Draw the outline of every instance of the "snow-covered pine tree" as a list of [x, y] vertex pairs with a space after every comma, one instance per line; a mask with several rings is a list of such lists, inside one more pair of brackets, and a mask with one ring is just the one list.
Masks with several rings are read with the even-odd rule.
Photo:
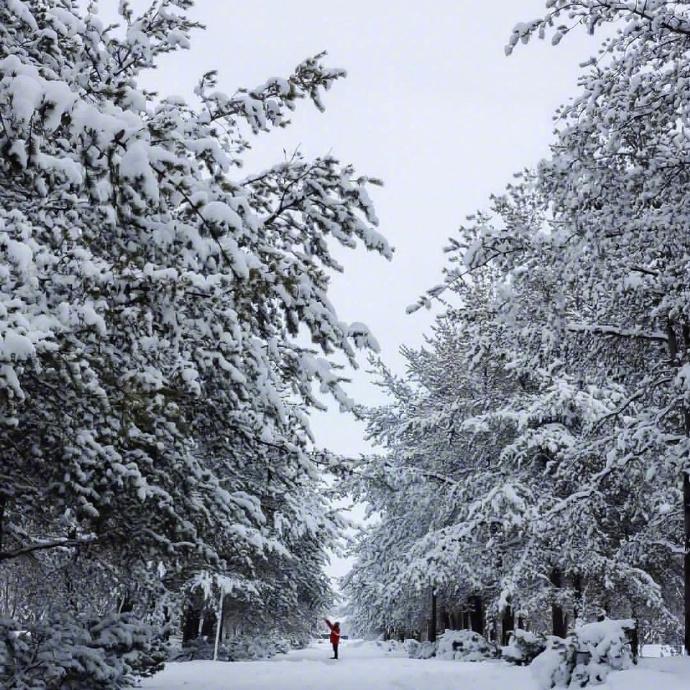
[[[492, 214], [479, 215], [453, 244], [445, 291], [446, 311], [439, 319], [427, 346], [419, 351], [404, 350], [409, 368], [402, 382], [383, 369], [381, 379], [392, 400], [389, 405], [369, 412], [369, 433], [385, 450], [382, 456], [365, 459], [353, 483], [381, 521], [356, 547], [358, 560], [346, 583], [358, 621], [371, 623], [371, 612], [394, 627], [404, 624], [407, 606], [419, 607], [429, 589], [435, 587], [443, 604], [451, 610], [470, 595], [482, 595], [490, 617], [502, 621], [503, 632], [521, 619], [532, 626], [564, 635], [570, 620], [595, 616], [603, 607], [612, 615], [635, 616], [661, 632], [677, 628], [679, 574], [667, 557], [680, 547], [663, 532], [678, 532], [678, 511], [671, 511], [677, 474], [664, 463], [663, 446], [652, 439], [643, 453], [631, 446], [629, 425], [644, 408], [634, 397], [636, 380], [601, 375], [602, 353], [577, 331], [571, 339], [562, 337], [558, 326], [563, 311], [576, 321], [590, 312], [584, 296], [575, 289], [565, 296], [559, 289], [559, 275], [543, 232], [547, 208], [528, 179], [495, 200]], [[514, 253], [515, 274], [501, 272], [501, 257]], [[640, 351], [631, 346], [625, 353], [630, 366], [639, 361]], [[625, 454], [626, 472], [616, 471], [613, 459]], [[648, 473], [650, 462], [658, 466], [656, 473]]]
[[[383, 621], [390, 621], [396, 610], [427, 599], [429, 590], [436, 590], [444, 624], [456, 627], [468, 621], [470, 611], [488, 609], [492, 618], [511, 611], [510, 596], [501, 598], [501, 578], [524, 543], [521, 533], [526, 505], [520, 496], [519, 479], [501, 471], [497, 462], [501, 448], [513, 437], [513, 420], [491, 412], [505, 407], [517, 383], [505, 372], [501, 340], [489, 326], [491, 319], [484, 290], [480, 287], [467, 295], [473, 303], [462, 322], [454, 312], [440, 318], [426, 347], [419, 351], [403, 349], [409, 366], [406, 381], [400, 381], [382, 367], [380, 380], [392, 399], [389, 405], [368, 412], [370, 437], [386, 450], [381, 457], [366, 458], [353, 484], [381, 518], [374, 534], [366, 536], [357, 549], [358, 560], [347, 583], [357, 611], [369, 577], [366, 569], [371, 563], [393, 561], [380, 569], [379, 587], [397, 607], [379, 608]], [[471, 623], [478, 632], [484, 632], [482, 616], [475, 615]], [[397, 539], [401, 542], [394, 553], [387, 542]], [[387, 534], [385, 542], [378, 533]]]
[[0, 4], [0, 448], [0, 573], [29, 558], [38, 568], [46, 558], [73, 558], [86, 567], [102, 563], [103, 575], [140, 614], [154, 614], [162, 587], [178, 588], [195, 573], [209, 568], [227, 576], [261, 576], [261, 560], [279, 557], [297, 565], [303, 543], [316, 564], [322, 557], [313, 542], [333, 532], [323, 508], [314, 460], [309, 454], [308, 409], [322, 405], [313, 384], [345, 408], [351, 404], [328, 357], [338, 351], [354, 364], [356, 348], [376, 348], [365, 327], [340, 321], [327, 296], [330, 270], [341, 270], [331, 253], [331, 244], [362, 245], [389, 258], [392, 250], [374, 227], [377, 221], [366, 189], [371, 181], [330, 156], [308, 161], [297, 155], [255, 175], [237, 171], [253, 134], [287, 124], [287, 114], [304, 98], [322, 108], [321, 95], [345, 72], [324, 67], [321, 55], [305, 60], [290, 76], [227, 95], [217, 89], [215, 72], [203, 75], [190, 102], [149, 93], [138, 84], [142, 71], [155, 69], [160, 55], [187, 48], [196, 23], [188, 17], [191, 0], [157, 0], [140, 15], [120, 2], [121, 28], [103, 24], [94, 2], [85, 7], [71, 0], [14, 0]]
[[[687, 361], [690, 338], [687, 323], [687, 112], [685, 87], [688, 76], [689, 2], [624, 3], [556, 0], [548, 3], [548, 14], [541, 19], [517, 26], [509, 42], [508, 53], [519, 43], [550, 34], [555, 44], [571, 29], [583, 24], [590, 32], [611, 23], [619, 30], [604, 39], [600, 58], [592, 60], [581, 77], [581, 93], [557, 114], [557, 138], [550, 158], [495, 201], [492, 217], [473, 220], [453, 249], [459, 261], [447, 272], [447, 286], [489, 264], [499, 273], [498, 283], [507, 290], [502, 309], [504, 320], [516, 322], [516, 314], [523, 316], [519, 327], [543, 346], [522, 352], [523, 360], [549, 364], [561, 362], [576, 381], [602, 388], [623, 387], [626, 397], [600, 420], [602, 427], [615, 420], [597, 449], [605, 464], [580, 496], [591, 497], [601, 490], [600, 481], [618, 478], [620, 490], [639, 502], [635, 520], [647, 523], [648, 573], [667, 562], [685, 563], [685, 647], [690, 649], [690, 484], [688, 473], [688, 411]], [[548, 289], [535, 301], [534, 286], [540, 280]], [[630, 550], [640, 549], [640, 541], [633, 538]]]
[[595, 290], [608, 298], [600, 300], [590, 318], [577, 326], [601, 339], [634, 341], [647, 344], [639, 361], [640, 388], [660, 401], [655, 434], [666, 450], [660, 454], [664, 468], [649, 467], [649, 473], [675, 471], [684, 521], [685, 614], [685, 648], [690, 654], [690, 490], [688, 386], [687, 370], [690, 348], [689, 307], [687, 294], [688, 206], [690, 199], [687, 192], [688, 111], [685, 85], [690, 67], [687, 54], [690, 37], [690, 2], [627, 3], [582, 1], [571, 3], [560, 0], [549, 3], [549, 12], [543, 19], [517, 29], [510, 43], [550, 30], [556, 43], [566, 30], [558, 24], [567, 19], [570, 29], [582, 24], [590, 31], [613, 22], [618, 32], [603, 41], [602, 55], [581, 78], [582, 94], [559, 113], [562, 123], [552, 162], [546, 164], [540, 175], [545, 190], [558, 210], [557, 219], [573, 234], [562, 260], [568, 277], [576, 275], [573, 267], [579, 253], [588, 258], [577, 278], [584, 290]]

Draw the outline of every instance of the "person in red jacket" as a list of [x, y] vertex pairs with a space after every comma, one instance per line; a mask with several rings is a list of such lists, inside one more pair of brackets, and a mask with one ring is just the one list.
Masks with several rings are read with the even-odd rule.
[[324, 619], [329, 628], [331, 632], [329, 637], [333, 650], [334, 655], [332, 658], [338, 660], [338, 648], [340, 640], [340, 626], [339, 622], [331, 623], [328, 619]]

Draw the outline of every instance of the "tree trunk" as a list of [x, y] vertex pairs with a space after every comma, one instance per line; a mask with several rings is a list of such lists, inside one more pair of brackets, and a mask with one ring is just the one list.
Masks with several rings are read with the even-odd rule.
[[120, 601], [118, 609], [118, 613], [129, 613], [133, 611], [134, 607], [134, 600], [131, 595], [130, 591], [126, 591], [123, 595]]
[[628, 635], [630, 643], [631, 651], [633, 658], [634, 663], [637, 664], [639, 656], [639, 620], [633, 610], [633, 618], [635, 622], [634, 628], [630, 631]]
[[436, 642], [437, 614], [437, 598], [436, 591], [433, 589], [431, 597], [431, 616], [429, 628], [429, 642]]
[[216, 630], [216, 612], [211, 608], [204, 610], [203, 619], [200, 636], [204, 637], [208, 640], [212, 640]]
[[[567, 634], [566, 616], [562, 606], [555, 598], [558, 594], [556, 591], [552, 605], [552, 629], [553, 635], [561, 638], [565, 638]], [[557, 591], [562, 588], [562, 574], [559, 568], [553, 568], [550, 575], [550, 582]]]
[[451, 629], [450, 615], [446, 606], [443, 606], [441, 610], [441, 622], [443, 630]]
[[[686, 469], [683, 479], [683, 510], [685, 517], [685, 550], [684, 563], [685, 585], [685, 653], [690, 657], [690, 477], [689, 470]], [[688, 416], [686, 413], [686, 425], [688, 425]]]
[[[690, 655], [690, 473], [690, 464], [685, 469], [683, 476], [684, 545], [684, 645], [686, 654]], [[678, 350], [678, 342], [673, 324], [669, 319], [667, 324], [668, 350], [672, 364], [679, 367], [682, 363]], [[684, 322], [682, 329], [684, 352], [684, 359], [690, 354], [690, 326]], [[690, 411], [684, 405], [683, 409], [684, 431], [686, 436], [690, 436]]]
[[6, 496], [4, 494], [0, 494], [0, 551], [2, 551], [3, 545], [4, 523], [5, 511], [7, 500]]
[[470, 607], [470, 624], [471, 630], [484, 636], [484, 614], [481, 596], [475, 595], [469, 599]]
[[577, 625], [578, 619], [580, 617], [582, 604], [583, 588], [582, 576], [578, 572], [573, 579], [573, 584], [575, 595], [573, 609], [574, 625]]
[[200, 616], [200, 611], [194, 607], [190, 602], [186, 608], [183, 616], [182, 633], [182, 641], [185, 643], [199, 636]]
[[510, 633], [514, 630], [514, 616], [512, 607], [508, 606], [503, 612], [502, 617], [502, 632], [501, 636], [502, 646], [508, 645]]

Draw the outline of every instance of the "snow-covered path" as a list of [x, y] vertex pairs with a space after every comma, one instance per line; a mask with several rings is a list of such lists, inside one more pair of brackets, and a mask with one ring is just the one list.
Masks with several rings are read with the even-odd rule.
[[[509, 666], [499, 662], [471, 663], [436, 660], [415, 660], [389, 655], [372, 643], [342, 642], [340, 659], [336, 661], [328, 659], [330, 648], [323, 644], [315, 644], [306, 649], [264, 661], [230, 663], [203, 661], [169, 664], [163, 672], [143, 683], [145, 690], [326, 690], [331, 687], [340, 690], [538, 690], [528, 669]], [[690, 686], [690, 659], [664, 659], [643, 662], [644, 667], [611, 675], [605, 686], [598, 686], [598, 690], [688, 690]]]

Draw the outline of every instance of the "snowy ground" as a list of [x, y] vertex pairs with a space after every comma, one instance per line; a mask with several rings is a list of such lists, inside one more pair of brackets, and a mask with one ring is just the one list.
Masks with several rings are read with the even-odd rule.
[[[514, 667], [498, 662], [472, 663], [435, 660], [413, 660], [390, 654], [374, 643], [344, 641], [341, 645], [341, 660], [329, 660], [330, 645], [316, 643], [307, 649], [263, 661], [229, 663], [204, 661], [169, 664], [163, 672], [142, 684], [148, 690], [324, 690], [331, 687], [340, 690], [538, 690], [528, 669]], [[640, 667], [627, 671], [611, 674], [606, 686], [598, 686], [598, 690], [690, 690], [690, 658], [643, 659]]]

